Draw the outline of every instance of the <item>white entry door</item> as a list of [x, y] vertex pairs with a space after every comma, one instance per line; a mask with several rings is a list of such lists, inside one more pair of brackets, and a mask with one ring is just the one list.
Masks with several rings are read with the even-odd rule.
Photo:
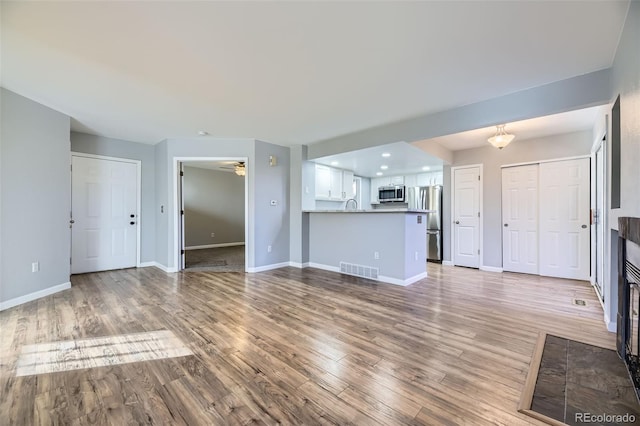
[[538, 164], [522, 166], [502, 168], [502, 211], [503, 233], [503, 270], [522, 273], [538, 274]]
[[127, 162], [85, 157], [73, 155], [72, 160], [72, 256], [71, 273], [81, 273], [135, 267], [137, 262], [137, 231], [138, 223], [137, 200], [137, 164]]
[[453, 259], [454, 265], [479, 268], [480, 264], [479, 258], [480, 212], [479, 206], [480, 204], [480, 171], [479, 167], [469, 167], [471, 168], [454, 169], [454, 212], [453, 216], [454, 254]]
[[590, 270], [590, 231], [589, 227], [590, 219], [590, 163], [588, 158], [568, 160], [540, 164], [540, 275], [583, 280], [589, 280]]

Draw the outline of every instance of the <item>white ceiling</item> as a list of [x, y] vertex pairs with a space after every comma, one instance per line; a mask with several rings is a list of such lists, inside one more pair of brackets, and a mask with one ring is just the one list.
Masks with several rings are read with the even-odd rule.
[[[442, 170], [443, 161], [405, 142], [397, 142], [395, 143], [314, 159], [314, 162], [334, 167], [353, 171], [356, 175], [366, 177], [377, 177], [376, 172], [387, 176], [400, 175]], [[382, 153], [389, 153], [390, 157], [383, 157]], [[380, 169], [384, 164], [388, 169]], [[424, 170], [426, 166], [430, 170]]]
[[285, 145], [308, 143], [391, 122], [448, 109], [610, 67], [628, 8], [628, 1], [570, 1], [280, 2], [1, 2], [1, 85], [71, 116], [74, 130], [152, 144], [169, 137], [193, 137], [202, 129], [217, 137], [250, 137]]
[[[506, 132], [516, 136], [513, 143], [517, 141], [544, 137], [553, 135], [593, 129], [596, 121], [606, 109], [605, 105], [595, 107], [515, 122], [507, 123], [505, 128]], [[455, 151], [479, 147], [488, 146], [487, 139], [495, 134], [497, 127], [488, 127], [450, 135], [414, 142], [418, 146], [426, 142], [431, 143], [437, 143], [451, 151]]]

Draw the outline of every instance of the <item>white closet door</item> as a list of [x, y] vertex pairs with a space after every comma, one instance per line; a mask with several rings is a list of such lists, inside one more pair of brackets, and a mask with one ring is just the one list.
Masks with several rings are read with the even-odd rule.
[[588, 158], [573, 160], [567, 160], [540, 164], [540, 206], [539, 210], [540, 220], [540, 275], [583, 280], [588, 280], [590, 273], [590, 231], [589, 226], [590, 198], [590, 164]]
[[538, 274], [538, 164], [522, 166], [502, 168], [502, 208], [503, 230], [503, 270], [522, 273]]
[[456, 169], [454, 172], [454, 222], [453, 226], [454, 238], [454, 265], [479, 268], [480, 264], [479, 257], [479, 234], [480, 219], [479, 215], [480, 187], [479, 175], [480, 171], [478, 167], [470, 167], [472, 168]]

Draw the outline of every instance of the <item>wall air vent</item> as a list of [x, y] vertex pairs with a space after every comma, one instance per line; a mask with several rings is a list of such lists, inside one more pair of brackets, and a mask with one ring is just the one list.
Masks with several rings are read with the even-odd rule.
[[340, 273], [369, 279], [378, 280], [379, 269], [375, 267], [360, 265], [344, 262], [340, 262]]

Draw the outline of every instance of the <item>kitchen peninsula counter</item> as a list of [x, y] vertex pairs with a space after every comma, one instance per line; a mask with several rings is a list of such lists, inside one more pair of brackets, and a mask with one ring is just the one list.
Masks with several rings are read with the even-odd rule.
[[408, 285], [426, 277], [426, 214], [431, 210], [416, 210], [404, 208], [388, 208], [390, 209], [345, 210], [311, 210], [303, 212], [308, 216], [309, 226], [309, 266], [321, 269], [361, 276], [397, 285]]

